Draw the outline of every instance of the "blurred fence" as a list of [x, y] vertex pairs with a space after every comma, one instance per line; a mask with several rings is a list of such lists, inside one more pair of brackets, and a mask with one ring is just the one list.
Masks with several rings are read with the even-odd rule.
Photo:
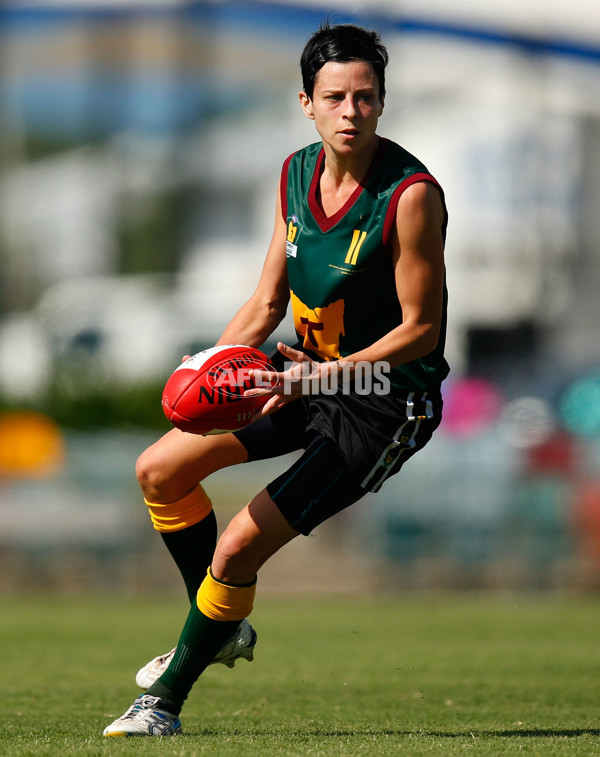
[[[585, 591], [600, 589], [600, 443], [597, 438], [584, 440], [558, 429], [539, 442], [523, 447], [500, 418], [473, 433], [456, 436], [443, 426], [424, 452], [414, 458], [375, 495], [371, 495], [316, 530], [314, 535], [286, 548], [265, 570], [260, 582], [266, 591], [363, 591], [417, 589], [543, 589]], [[134, 478], [134, 459], [154, 437], [150, 432], [68, 432], [61, 440], [61, 459], [57, 464], [56, 447], [45, 443], [38, 459], [17, 460], [13, 451], [6, 454], [0, 422], [0, 572], [0, 591], [44, 590], [163, 591], [182, 587], [159, 536], [153, 531]], [[294, 457], [289, 456], [220, 473], [206, 483], [221, 526]]]

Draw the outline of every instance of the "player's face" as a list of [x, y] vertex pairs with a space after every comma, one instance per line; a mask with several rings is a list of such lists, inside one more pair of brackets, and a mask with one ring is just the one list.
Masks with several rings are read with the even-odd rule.
[[300, 101], [306, 116], [315, 120], [316, 128], [324, 142], [340, 153], [351, 153], [371, 144], [374, 137], [379, 117], [383, 109], [383, 99], [380, 95], [378, 79], [370, 63], [363, 61], [354, 61], [343, 63], [330, 61], [321, 68], [316, 77], [312, 100], [304, 92], [300, 93]]

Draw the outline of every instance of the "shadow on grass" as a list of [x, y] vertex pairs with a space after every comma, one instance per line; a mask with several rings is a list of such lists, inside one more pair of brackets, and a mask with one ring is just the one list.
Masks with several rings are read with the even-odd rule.
[[555, 738], [559, 737], [574, 738], [587, 735], [592, 736], [600, 736], [600, 729], [587, 729], [583, 728], [565, 729], [541, 729], [522, 729], [500, 730], [482, 730], [470, 729], [466, 731], [451, 732], [435, 731], [423, 731], [415, 732], [420, 734], [444, 738], [448, 738], [467, 737], [471, 736], [484, 738], [489, 737], [498, 737], [513, 738], [517, 737], [528, 738]]
[[[600, 729], [590, 728], [555, 729], [541, 728], [532, 729], [490, 730], [471, 729], [452, 731], [396, 729], [355, 729], [286, 731], [286, 735], [301, 738], [311, 737], [322, 738], [337, 738], [375, 736], [410, 737], [459, 738], [575, 738], [583, 736], [600, 736]], [[222, 736], [222, 732], [209, 729], [205, 729], [198, 731], [185, 731], [185, 736]], [[248, 736], [249, 730], [228, 731], [229, 736]], [[265, 732], [252, 730], [253, 736], [264, 735], [273, 735], [273, 731]]]

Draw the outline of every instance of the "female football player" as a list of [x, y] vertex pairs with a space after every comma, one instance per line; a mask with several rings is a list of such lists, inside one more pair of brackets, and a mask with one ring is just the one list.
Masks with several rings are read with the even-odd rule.
[[[422, 163], [398, 145], [376, 133], [384, 107], [387, 53], [377, 33], [352, 25], [324, 26], [309, 39], [301, 58], [303, 88], [299, 96], [302, 113], [315, 124], [320, 140], [298, 151], [284, 162], [276, 204], [274, 231], [257, 288], [226, 328], [218, 344], [262, 345], [283, 318], [291, 301], [297, 340], [294, 346], [279, 344], [278, 386], [272, 389], [261, 418], [240, 432], [216, 436], [198, 436], [173, 429], [141, 455], [136, 470], [153, 522], [182, 573], [192, 605], [176, 649], [151, 661], [138, 674], [137, 681], [146, 691], [104, 731], [105, 736], [172, 735], [181, 731], [179, 712], [194, 683], [208, 665], [217, 661], [232, 666], [238, 657], [251, 659], [257, 635], [246, 619], [252, 609], [260, 566], [282, 547], [381, 486], [427, 443], [441, 419], [440, 385], [449, 370], [444, 358], [446, 311], [444, 243], [447, 216], [441, 188]], [[222, 467], [281, 455], [294, 450], [304, 450], [296, 462], [258, 493], [231, 521], [215, 546], [216, 523], [210, 500], [200, 482]], [[365, 391], [365, 369], [382, 378]]]

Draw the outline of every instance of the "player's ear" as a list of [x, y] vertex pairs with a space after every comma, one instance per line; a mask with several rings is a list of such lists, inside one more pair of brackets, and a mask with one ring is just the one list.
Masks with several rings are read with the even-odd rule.
[[383, 112], [384, 108], [385, 94], [382, 94], [380, 98], [380, 109], [379, 116], [381, 116]]
[[306, 117], [314, 121], [314, 116], [312, 100], [308, 96], [303, 90], [299, 94], [299, 98], [302, 109]]

